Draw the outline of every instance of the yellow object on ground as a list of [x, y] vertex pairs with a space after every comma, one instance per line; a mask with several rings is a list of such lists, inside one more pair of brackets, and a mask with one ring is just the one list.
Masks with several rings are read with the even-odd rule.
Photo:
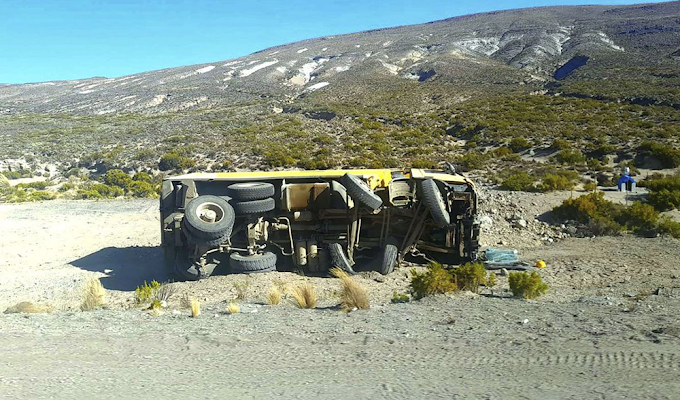
[[536, 268], [541, 268], [541, 269], [546, 267], [546, 263], [542, 260], [538, 260], [535, 265]]

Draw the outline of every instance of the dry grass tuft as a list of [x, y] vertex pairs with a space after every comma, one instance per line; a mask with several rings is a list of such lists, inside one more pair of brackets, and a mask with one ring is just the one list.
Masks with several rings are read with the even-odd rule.
[[5, 314], [20, 313], [50, 313], [54, 311], [54, 309], [51, 305], [28, 302], [21, 302], [13, 306], [7, 308], [4, 312]]
[[227, 306], [227, 312], [230, 314], [235, 314], [240, 312], [240, 308], [238, 304], [233, 302], [230, 302]]
[[291, 295], [295, 301], [295, 305], [299, 308], [308, 309], [315, 308], [317, 303], [317, 294], [315, 288], [310, 282], [306, 281], [292, 289]]
[[245, 300], [249, 295], [249, 289], [252, 283], [249, 277], [244, 280], [231, 283], [236, 291], [236, 299], [241, 300]]
[[200, 314], [200, 303], [199, 301], [195, 299], [190, 299], [191, 316], [194, 317], [194, 318], [199, 316]]
[[280, 303], [282, 295], [280, 290], [276, 287], [274, 286], [269, 289], [266, 300], [268, 305], [277, 305]]
[[88, 311], [100, 308], [106, 303], [106, 291], [98, 278], [93, 277], [86, 280], [83, 289], [81, 306], [80, 307], [82, 311]]
[[342, 285], [340, 296], [342, 306], [344, 311], [347, 312], [357, 309], [369, 309], [370, 307], [367, 290], [365, 287], [357, 282], [344, 271], [338, 268], [333, 268], [329, 272], [341, 281]]

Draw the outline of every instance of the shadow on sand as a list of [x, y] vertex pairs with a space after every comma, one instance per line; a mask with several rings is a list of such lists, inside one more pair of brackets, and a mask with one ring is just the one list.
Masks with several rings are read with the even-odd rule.
[[161, 282], [168, 281], [168, 276], [164, 268], [163, 251], [162, 247], [127, 247], [123, 248], [113, 247], [108, 247], [73, 261], [70, 264], [87, 271], [98, 272], [106, 274], [101, 280], [102, 285], [109, 290], [132, 291], [146, 280], [148, 282], [155, 280]]

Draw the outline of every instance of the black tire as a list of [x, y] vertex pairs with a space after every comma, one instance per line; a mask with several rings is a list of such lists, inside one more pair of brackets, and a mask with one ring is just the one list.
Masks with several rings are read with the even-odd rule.
[[393, 272], [396, 265], [399, 252], [398, 248], [395, 244], [387, 243], [381, 252], [380, 256], [378, 259], [380, 264], [378, 266], [378, 272], [383, 275], [387, 275], [392, 272]]
[[271, 252], [264, 252], [263, 254], [247, 255], [245, 256], [233, 251], [230, 255], [229, 260], [231, 272], [236, 273], [251, 273], [275, 271], [276, 267], [277, 257], [275, 253]]
[[[183, 220], [187, 229], [195, 237], [210, 240], [216, 239], [230, 235], [233, 228], [235, 217], [234, 209], [227, 201], [220, 197], [211, 195], [203, 195], [193, 199], [187, 204]], [[211, 211], [216, 213], [217, 218], [214, 222], [210, 222], [202, 218], [204, 211]]]
[[439, 188], [433, 179], [427, 179], [422, 182], [421, 188], [422, 190], [422, 200], [430, 211], [430, 213], [435, 224], [439, 227], [444, 227], [450, 224], [450, 216], [446, 208], [446, 204]]
[[347, 191], [354, 201], [367, 207], [372, 210], [379, 209], [383, 202], [381, 198], [375, 194], [365, 182], [357, 176], [348, 173], [341, 177], [341, 182], [345, 187]]
[[264, 182], [243, 182], [241, 183], [236, 183], [228, 186], [229, 193], [234, 200], [239, 201], [243, 201], [262, 200], [274, 196], [275, 192], [275, 188], [272, 184]]
[[189, 244], [202, 246], [213, 247], [215, 248], [227, 241], [229, 237], [230, 232], [226, 235], [218, 238], [212, 239], [205, 238], [194, 234], [191, 230], [187, 229], [187, 225], [183, 222], [181, 226]]
[[346, 272], [350, 274], [354, 274], [356, 273], [353, 269], [348, 258], [347, 257], [343, 248], [340, 243], [332, 243], [328, 245], [330, 257], [331, 268], [335, 267], [341, 269]]
[[264, 199], [251, 201], [239, 202], [232, 202], [233, 208], [237, 215], [260, 214], [270, 211], [275, 209], [275, 200], [272, 198], [268, 198]]

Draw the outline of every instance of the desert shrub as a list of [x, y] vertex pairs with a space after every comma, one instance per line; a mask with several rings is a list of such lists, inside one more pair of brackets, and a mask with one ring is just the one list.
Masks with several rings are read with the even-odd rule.
[[279, 304], [281, 300], [282, 294], [278, 287], [274, 286], [269, 289], [269, 290], [266, 297], [267, 304], [272, 305], [277, 305]]
[[200, 315], [200, 303], [198, 300], [194, 299], [189, 299], [189, 304], [191, 311], [191, 315], [194, 319]]
[[81, 305], [80, 307], [82, 311], [88, 311], [100, 308], [106, 303], [106, 292], [99, 279], [93, 277], [86, 280], [83, 288]]
[[543, 282], [539, 274], [535, 271], [530, 273], [526, 272], [511, 272], [509, 275], [509, 283], [510, 289], [515, 297], [520, 297], [526, 299], [534, 299], [544, 294], [548, 289], [548, 285]]
[[133, 181], [147, 182], [151, 183], [152, 182], [152, 178], [148, 173], [144, 172], [136, 172], [132, 178]]
[[232, 283], [232, 285], [236, 292], [236, 299], [241, 300], [245, 300], [249, 295], [249, 290], [251, 286], [251, 280], [247, 278], [241, 281], [236, 281]]
[[510, 155], [513, 154], [513, 149], [512, 151], [509, 147], [503, 146], [497, 148], [492, 151], [493, 156], [497, 158], [502, 158]]
[[68, 182], [66, 182], [59, 187], [59, 192], [65, 192], [76, 188], [76, 185], [72, 183]]
[[143, 181], [133, 181], [130, 186], [129, 191], [132, 196], [140, 198], [154, 197], [157, 193], [151, 183]]
[[429, 295], [450, 293], [457, 290], [457, 286], [454, 281], [453, 274], [445, 269], [440, 263], [432, 262], [428, 266], [428, 270], [422, 273], [412, 270], [412, 274], [410, 286], [410, 291], [414, 298], [419, 299]]
[[656, 228], [657, 228], [658, 232], [662, 234], [667, 234], [675, 238], [680, 239], [680, 223], [672, 220], [669, 216], [661, 217]]
[[655, 210], [653, 206], [637, 201], [630, 206], [620, 211], [616, 217], [617, 221], [618, 222], [634, 232], [648, 230], [652, 230], [656, 227], [659, 217], [659, 212]]
[[676, 208], [680, 208], [680, 190], [674, 190], [670, 191], [666, 189], [662, 189], [658, 191], [654, 191], [650, 192], [647, 198], [648, 203], [652, 205], [656, 209], [660, 211], [664, 211], [671, 210]]
[[500, 188], [504, 190], [519, 191], [535, 191], [535, 186], [536, 178], [530, 175], [523, 171], [518, 171], [513, 173], [503, 180]]
[[410, 297], [406, 294], [405, 293], [399, 294], [398, 292], [394, 291], [391, 300], [392, 303], [405, 303], [410, 301]]
[[28, 196], [28, 201], [39, 201], [52, 200], [56, 197], [53, 194], [45, 191], [41, 191], [37, 190], [39, 191], [34, 191], [29, 193]]
[[512, 139], [511, 139], [508, 145], [508, 146], [513, 152], [517, 153], [530, 148], [533, 145], [528, 140], [523, 137], [516, 137]]
[[122, 189], [126, 192], [130, 190], [130, 187], [132, 183], [132, 179], [128, 174], [123, 171], [119, 169], [114, 169], [107, 171], [104, 177], [104, 181], [107, 185], [112, 186], [118, 187]]
[[489, 271], [488, 276], [487, 275], [485, 286], [489, 288], [493, 288], [497, 284], [496, 273], [493, 271]]
[[561, 164], [575, 165], [582, 163], [586, 161], [586, 156], [579, 151], [566, 149], [558, 152], [555, 156], [555, 161]]
[[2, 172], [2, 175], [11, 180], [16, 179], [24, 178], [28, 178], [32, 177], [32, 173], [30, 170], [26, 169], [20, 169], [16, 171], [6, 171]]
[[486, 269], [482, 263], [467, 263], [453, 270], [454, 280], [459, 290], [468, 290], [478, 294], [479, 291], [479, 286], [486, 284]]
[[138, 304], [144, 302], [151, 300], [154, 294], [157, 290], [161, 288], [161, 284], [153, 279], [149, 285], [145, 280], [142, 285], [138, 286], [135, 290], [135, 298]]
[[472, 151], [466, 153], [458, 159], [458, 164], [466, 171], [480, 169], [484, 167], [489, 158], [487, 154], [483, 154], [477, 151]]
[[150, 149], [144, 149], [137, 151], [134, 156], [134, 159], [141, 161], [147, 161], [152, 159], [156, 157], [155, 151]]
[[585, 225], [590, 232], [597, 235], [613, 234], [622, 231], [622, 226], [617, 223], [614, 219], [624, 206], [622, 206], [611, 202], [605, 199], [603, 192], [594, 192], [575, 198], [571, 198], [564, 200], [562, 204], [553, 209], [553, 214], [557, 217], [566, 220], [572, 220], [580, 222]]
[[124, 192], [122, 188], [115, 186], [110, 186], [105, 184], [95, 183], [95, 184], [86, 186], [79, 189], [76, 195], [78, 198], [87, 199], [91, 199], [114, 198], [119, 197], [124, 195]]
[[329, 271], [330, 273], [341, 281], [341, 286], [340, 297], [342, 308], [346, 313], [355, 309], [369, 309], [370, 306], [367, 289], [362, 285], [357, 282], [344, 271], [338, 268], [334, 268]]
[[551, 174], [547, 174], [542, 180], [540, 186], [540, 190], [544, 192], [559, 190], [572, 190], [575, 186], [574, 182], [567, 177], [563, 175]]
[[175, 151], [171, 151], [161, 156], [159, 163], [159, 168], [161, 171], [165, 171], [181, 169], [183, 170], [195, 166], [195, 161], [190, 158], [183, 156], [179, 152]]
[[43, 190], [46, 189], [48, 185], [48, 181], [35, 181], [37, 182], [21, 183], [15, 186], [18, 188], [29, 189]]
[[299, 308], [308, 309], [315, 308], [317, 303], [317, 295], [315, 287], [309, 282], [305, 281], [292, 289], [291, 294], [295, 302], [294, 304]]
[[637, 150], [639, 155], [644, 156], [650, 156], [658, 160], [664, 168], [675, 168], [680, 166], [680, 151], [673, 146], [651, 141], [646, 141], [641, 143]]
[[554, 150], [564, 150], [570, 148], [571, 146], [569, 142], [563, 139], [557, 138], [559, 139], [554, 139], [552, 143], [551, 144], [550, 148]]
[[584, 183], [583, 188], [586, 191], [592, 192], [597, 190], [597, 183], [592, 181], [591, 181]]
[[650, 192], [647, 199], [649, 203], [653, 205], [657, 210], [662, 211], [670, 210], [676, 208], [680, 208], [680, 175], [674, 176], [653, 176], [640, 182], [641, 186], [646, 187]]

